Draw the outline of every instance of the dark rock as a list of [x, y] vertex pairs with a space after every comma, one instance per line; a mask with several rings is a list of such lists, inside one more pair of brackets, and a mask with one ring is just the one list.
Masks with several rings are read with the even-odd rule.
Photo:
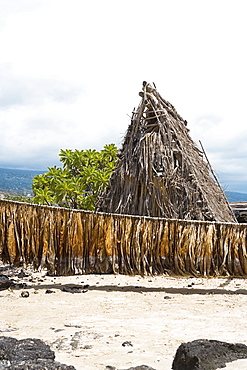
[[18, 276], [17, 274], [18, 278], [22, 278], [30, 276], [22, 269], [21, 270], [18, 274]]
[[19, 340], [9, 337], [0, 336], [0, 369], [15, 370], [76, 370], [73, 366], [64, 365], [54, 361], [55, 357], [54, 353], [49, 346], [39, 339], [33, 339], [31, 338]]
[[65, 330], [63, 329], [55, 329], [54, 331], [55, 333], [60, 332]]
[[[54, 351], [50, 350], [49, 346], [39, 339], [31, 339], [31, 338], [19, 340], [10, 337], [6, 337], [2, 336], [0, 339], [0, 359], [5, 359], [11, 362], [17, 362], [29, 360], [46, 359], [54, 360], [55, 356]], [[3, 350], [4, 357], [1, 356]]]
[[29, 292], [28, 291], [25, 291], [21, 292], [21, 297], [26, 298], [30, 297], [29, 296]]
[[87, 344], [82, 347], [84, 349], [91, 349], [94, 347], [91, 345]]
[[55, 293], [55, 291], [48, 289], [47, 289], [45, 293], [46, 294], [50, 294]]
[[123, 347], [128, 346], [132, 346], [134, 345], [130, 342], [132, 341], [126, 341], [122, 343], [122, 346], [125, 346]]
[[6, 275], [0, 274], [0, 290], [4, 290], [9, 288], [11, 286], [11, 282], [9, 278]]
[[6, 276], [10, 277], [17, 276], [20, 270], [12, 266], [8, 265], [4, 265], [0, 266], [0, 272], [5, 274]]
[[3, 274], [7, 276], [10, 278], [18, 278], [27, 277], [31, 275], [31, 272], [28, 272], [27, 269], [16, 267], [15, 267], [11, 265], [4, 265], [0, 266], [0, 273], [5, 273]]
[[199, 340], [195, 340], [191, 342], [186, 343], [182, 343], [178, 348], [176, 352], [172, 367], [173, 370], [216, 370], [214, 369], [225, 367], [226, 363], [234, 361], [241, 359], [247, 358], [247, 346], [243, 344], [239, 343], [235, 344], [228, 343], [215, 340], [209, 340], [201, 339]]

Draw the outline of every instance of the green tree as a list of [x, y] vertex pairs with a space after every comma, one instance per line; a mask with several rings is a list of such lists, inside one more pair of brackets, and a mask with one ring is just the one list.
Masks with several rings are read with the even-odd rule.
[[63, 167], [48, 167], [48, 171], [44, 174], [35, 176], [33, 179], [32, 187], [34, 195], [33, 202], [37, 204], [43, 204], [54, 205], [71, 208], [94, 210], [99, 198], [103, 193], [109, 181], [110, 176], [115, 166], [118, 150], [114, 144], [108, 144], [100, 151], [90, 149], [84, 150], [72, 150], [70, 149], [60, 150], [59, 156]]

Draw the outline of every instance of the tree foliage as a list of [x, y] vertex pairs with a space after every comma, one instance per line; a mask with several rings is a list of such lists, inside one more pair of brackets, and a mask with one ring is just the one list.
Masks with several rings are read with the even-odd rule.
[[73, 150], [69, 149], [61, 150], [59, 156], [63, 167], [48, 167], [48, 172], [34, 177], [32, 185], [34, 196], [33, 202], [37, 204], [55, 205], [65, 207], [79, 209], [94, 210], [99, 199], [108, 184], [109, 178], [115, 166], [118, 150], [114, 144], [108, 144], [100, 151], [90, 149], [86, 150]]

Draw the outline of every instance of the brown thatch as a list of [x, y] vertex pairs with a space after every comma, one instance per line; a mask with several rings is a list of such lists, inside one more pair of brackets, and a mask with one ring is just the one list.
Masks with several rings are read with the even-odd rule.
[[77, 210], [34, 205], [9, 201], [0, 200], [0, 260], [17, 266], [24, 265], [32, 265], [35, 269], [47, 268], [50, 274], [68, 275], [78, 273], [104, 273], [139, 274], [167, 274], [202, 276], [247, 276], [247, 224], [225, 223], [161, 219], [148, 217], [99, 213]]
[[127, 131], [116, 169], [111, 177], [109, 185], [98, 207], [99, 211], [122, 214], [139, 215], [177, 219], [231, 222], [236, 222], [235, 217], [206, 157], [204, 150], [199, 150], [189, 135], [186, 121], [181, 117], [170, 103], [162, 98], [153, 85], [143, 82], [143, 91], [139, 94], [142, 98], [138, 108], [133, 113], [130, 126]]

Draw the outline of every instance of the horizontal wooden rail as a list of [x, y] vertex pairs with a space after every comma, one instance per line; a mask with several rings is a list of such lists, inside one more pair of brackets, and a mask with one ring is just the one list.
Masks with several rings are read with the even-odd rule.
[[35, 269], [46, 268], [50, 274], [61, 275], [99, 273], [142, 274], [167, 274], [202, 276], [247, 276], [247, 254], [246, 250], [247, 230], [246, 224], [177, 220], [91, 212], [78, 210], [35, 205], [4, 200], [0, 200], [0, 259], [5, 263], [16, 265], [32, 265]]

